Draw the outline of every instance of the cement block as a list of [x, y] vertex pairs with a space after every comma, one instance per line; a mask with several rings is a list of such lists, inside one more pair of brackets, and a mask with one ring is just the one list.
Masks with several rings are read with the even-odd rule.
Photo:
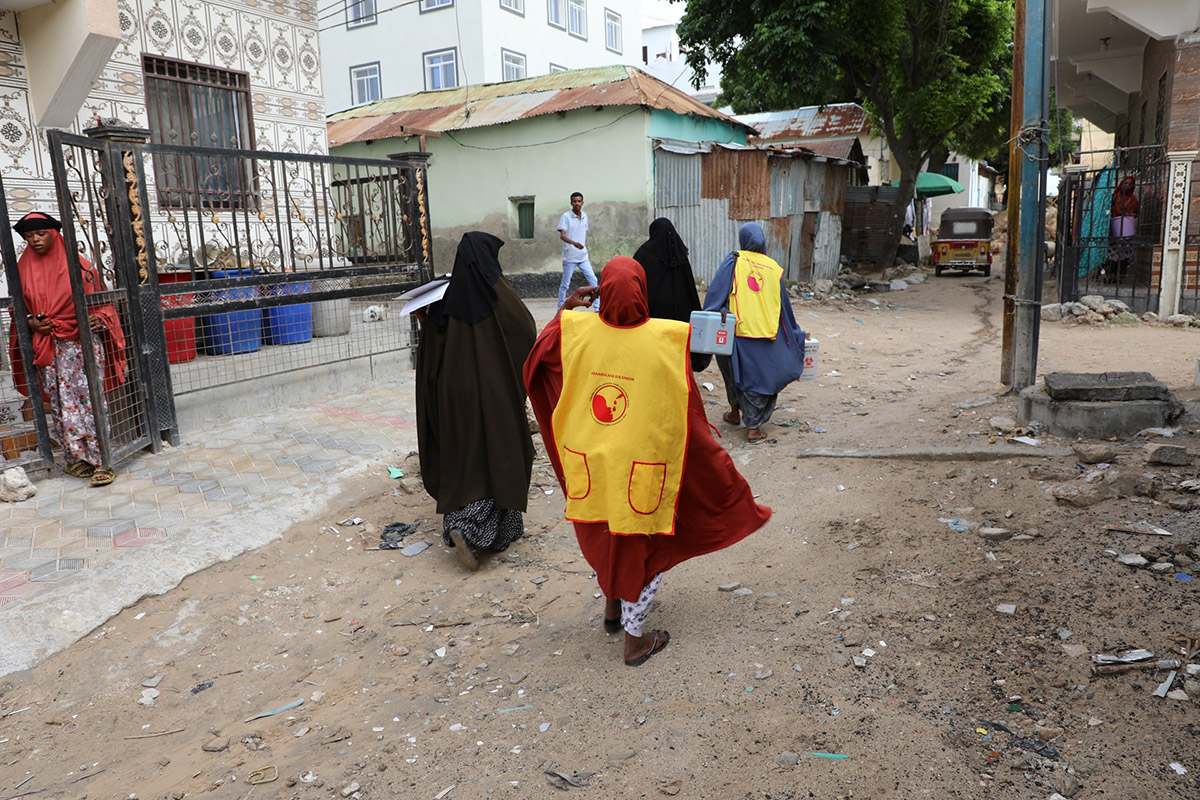
[[1165, 384], [1145, 372], [1106, 372], [1102, 373], [1049, 373], [1044, 378], [1045, 392], [1052, 400], [1093, 402], [1100, 401], [1141, 401], [1145, 400], [1168, 401], [1173, 399]]
[[1182, 412], [1182, 407], [1176, 401], [1145, 400], [1083, 402], [1054, 400], [1044, 392], [1040, 384], [1023, 389], [1018, 397], [1017, 417], [1020, 424], [1025, 425], [1035, 421], [1044, 423], [1052, 434], [1060, 436], [1105, 439], [1116, 436], [1121, 437], [1131, 436], [1144, 429], [1154, 427], [1169, 427]]

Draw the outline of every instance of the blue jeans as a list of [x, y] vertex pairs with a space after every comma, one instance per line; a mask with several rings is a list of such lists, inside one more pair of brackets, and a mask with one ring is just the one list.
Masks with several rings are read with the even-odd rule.
[[[597, 280], [589, 260], [578, 262], [571, 262], [563, 261], [563, 274], [559, 291], [558, 302], [559, 308], [564, 304], [572, 277], [576, 268], [581, 270], [589, 286], [597, 286]], [[591, 308], [598, 311], [599, 305], [598, 298]]]

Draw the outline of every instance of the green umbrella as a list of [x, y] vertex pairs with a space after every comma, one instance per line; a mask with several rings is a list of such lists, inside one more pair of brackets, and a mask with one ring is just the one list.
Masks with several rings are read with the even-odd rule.
[[[964, 192], [966, 188], [954, 179], [939, 173], [923, 172], [918, 173], [915, 189], [917, 195], [923, 197], [931, 197]], [[899, 180], [892, 182], [893, 186], [899, 186]]]

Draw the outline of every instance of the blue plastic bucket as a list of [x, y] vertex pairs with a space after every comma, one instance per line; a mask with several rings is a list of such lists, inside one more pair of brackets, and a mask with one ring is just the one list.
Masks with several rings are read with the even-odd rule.
[[[262, 344], [262, 309], [249, 309], [200, 317], [201, 333], [205, 352], [211, 355], [225, 355], [258, 351]], [[258, 287], [250, 286], [218, 290], [207, 294], [211, 301], [231, 301], [258, 298]], [[229, 277], [248, 277], [254, 274], [251, 269], [222, 271], [218, 270], [210, 273], [211, 277], [217, 279]]]
[[[310, 341], [313, 336], [313, 304], [309, 302], [269, 307], [263, 310], [263, 329], [265, 342], [271, 345], [292, 344]], [[298, 295], [307, 293], [311, 288], [311, 281], [276, 285], [269, 289], [272, 295]]]

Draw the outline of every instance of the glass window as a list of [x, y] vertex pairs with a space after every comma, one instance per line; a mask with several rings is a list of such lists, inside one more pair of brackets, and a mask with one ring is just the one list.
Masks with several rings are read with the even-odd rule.
[[[226, 149], [254, 149], [248, 74], [154, 56], [143, 56], [143, 65], [147, 109], [152, 142]], [[250, 160], [237, 156], [159, 154], [154, 156], [154, 169], [159, 205], [165, 208], [248, 208], [256, 205], [256, 188]]]
[[523, 16], [524, 14], [524, 0], [500, 0], [500, 6], [505, 9]]
[[953, 162], [942, 165], [941, 174], [954, 180], [959, 180], [959, 169], [960, 165], [956, 162]]
[[549, 65], [549, 73], [561, 72], [565, 72], [568, 68], [551, 62]]
[[347, 18], [346, 27], [351, 28], [375, 24], [377, 20], [376, 15], [376, 0], [348, 0], [346, 7]]
[[446, 50], [431, 52], [424, 55], [426, 90], [432, 90], [445, 89], [457, 87], [456, 51], [453, 47]]
[[586, 0], [568, 0], [568, 31], [571, 35], [586, 39], [587, 37], [586, 14]]
[[419, 10], [422, 12], [444, 8], [447, 8], [453, 6], [453, 0], [420, 0]]
[[379, 61], [374, 63], [352, 67], [350, 73], [352, 87], [352, 105], [359, 105], [376, 101], [382, 98]]
[[502, 80], [507, 81], [525, 78], [527, 74], [526, 63], [526, 57], [522, 54], [510, 50], [502, 49]]
[[619, 54], [622, 53], [622, 20], [621, 15], [609, 9], [605, 9], [605, 41], [606, 49]]
[[534, 202], [531, 200], [517, 202], [518, 228], [518, 238], [525, 239], [530, 239], [534, 238]]
[[547, 0], [547, 17], [549, 25], [565, 30], [567, 26], [566, 19], [566, 0]]

